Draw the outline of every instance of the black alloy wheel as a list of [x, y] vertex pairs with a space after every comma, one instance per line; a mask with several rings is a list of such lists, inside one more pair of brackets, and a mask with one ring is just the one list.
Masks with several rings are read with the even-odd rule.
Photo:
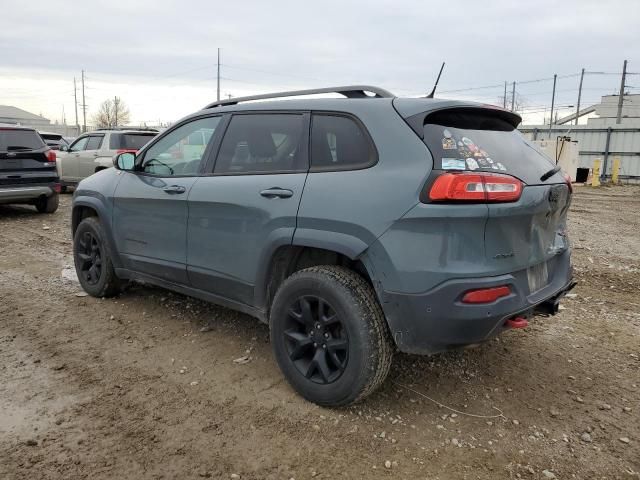
[[101, 246], [97, 238], [89, 231], [85, 231], [81, 236], [78, 243], [78, 249], [77, 256], [80, 261], [79, 269], [84, 280], [90, 285], [97, 285], [102, 275], [103, 267]]
[[330, 384], [337, 380], [345, 370], [348, 361], [349, 343], [347, 333], [339, 317], [329, 303], [320, 297], [313, 295], [306, 295], [296, 299], [289, 309], [283, 334], [289, 357], [298, 371], [308, 379], [319, 384]]

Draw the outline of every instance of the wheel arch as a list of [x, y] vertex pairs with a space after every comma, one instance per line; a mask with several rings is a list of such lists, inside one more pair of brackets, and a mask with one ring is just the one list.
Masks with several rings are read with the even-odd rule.
[[107, 247], [111, 256], [113, 265], [117, 268], [122, 265], [118, 251], [115, 247], [115, 243], [112, 232], [110, 218], [106, 208], [99, 199], [92, 197], [80, 197], [73, 200], [71, 224], [72, 232], [72, 239], [75, 235], [76, 229], [82, 220], [89, 217], [96, 217], [102, 226], [106, 236]]
[[373, 273], [358, 256], [348, 247], [336, 248], [336, 244], [317, 243], [305, 243], [276, 245], [262, 264], [259, 270], [255, 290], [255, 304], [265, 311], [268, 318], [272, 301], [278, 288], [284, 280], [297, 271], [314, 266], [325, 265], [340, 265], [352, 270], [361, 276], [376, 289]]

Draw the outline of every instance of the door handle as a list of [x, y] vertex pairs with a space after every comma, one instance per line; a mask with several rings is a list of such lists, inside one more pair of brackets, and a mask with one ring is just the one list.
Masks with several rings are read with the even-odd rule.
[[267, 198], [288, 198], [293, 196], [293, 191], [288, 189], [283, 189], [279, 187], [274, 187], [260, 191], [260, 195]]
[[172, 185], [163, 188], [163, 191], [168, 194], [180, 194], [185, 193], [186, 189], [184, 186], [176, 185]]

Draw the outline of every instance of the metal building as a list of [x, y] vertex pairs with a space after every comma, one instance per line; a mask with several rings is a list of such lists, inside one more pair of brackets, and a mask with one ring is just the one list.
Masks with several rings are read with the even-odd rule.
[[617, 123], [617, 116], [619, 95], [602, 96], [601, 103], [581, 110], [581, 114], [595, 112], [597, 117], [588, 118], [587, 124], [581, 125], [568, 124], [576, 120], [575, 114], [560, 119], [554, 125], [523, 125], [518, 128], [526, 137], [533, 140], [544, 139], [554, 140], [560, 137], [567, 136], [578, 142], [579, 150], [579, 166], [587, 168], [593, 166], [593, 161], [597, 158], [602, 159], [602, 175], [603, 179], [610, 178], [613, 158], [619, 157], [621, 161], [620, 178], [633, 183], [640, 182], [640, 95], [624, 95], [620, 123]]

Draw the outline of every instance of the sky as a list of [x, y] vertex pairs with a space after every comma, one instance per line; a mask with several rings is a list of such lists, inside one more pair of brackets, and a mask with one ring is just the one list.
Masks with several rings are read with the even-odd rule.
[[[117, 96], [123, 99], [131, 111], [131, 124], [171, 123], [216, 99], [217, 48], [221, 49], [221, 94], [238, 96], [284, 90], [351, 84], [370, 84], [385, 88], [400, 96], [420, 96], [429, 92], [443, 60], [446, 64], [436, 96], [502, 104], [505, 81], [516, 82], [516, 101], [527, 123], [541, 121], [550, 108], [554, 73], [558, 75], [556, 102], [561, 117], [575, 110], [580, 70], [586, 68], [582, 105], [596, 103], [601, 95], [618, 93], [623, 60], [629, 59], [627, 91], [640, 94], [640, 38], [640, 0], [539, 0], [535, 2], [496, 0], [418, 1], [396, 0], [342, 1], [326, 0], [320, 2], [239, 0], [223, 2], [212, 0], [121, 0], [81, 2], [68, 0], [2, 0], [0, 38], [0, 104], [12, 105], [60, 122], [64, 113], [68, 124], [75, 124], [73, 78], [78, 81], [78, 104], [82, 103], [80, 85], [81, 71], [85, 70], [85, 99], [88, 125], [102, 101]], [[79, 106], [79, 124], [82, 120], [82, 110]]]

